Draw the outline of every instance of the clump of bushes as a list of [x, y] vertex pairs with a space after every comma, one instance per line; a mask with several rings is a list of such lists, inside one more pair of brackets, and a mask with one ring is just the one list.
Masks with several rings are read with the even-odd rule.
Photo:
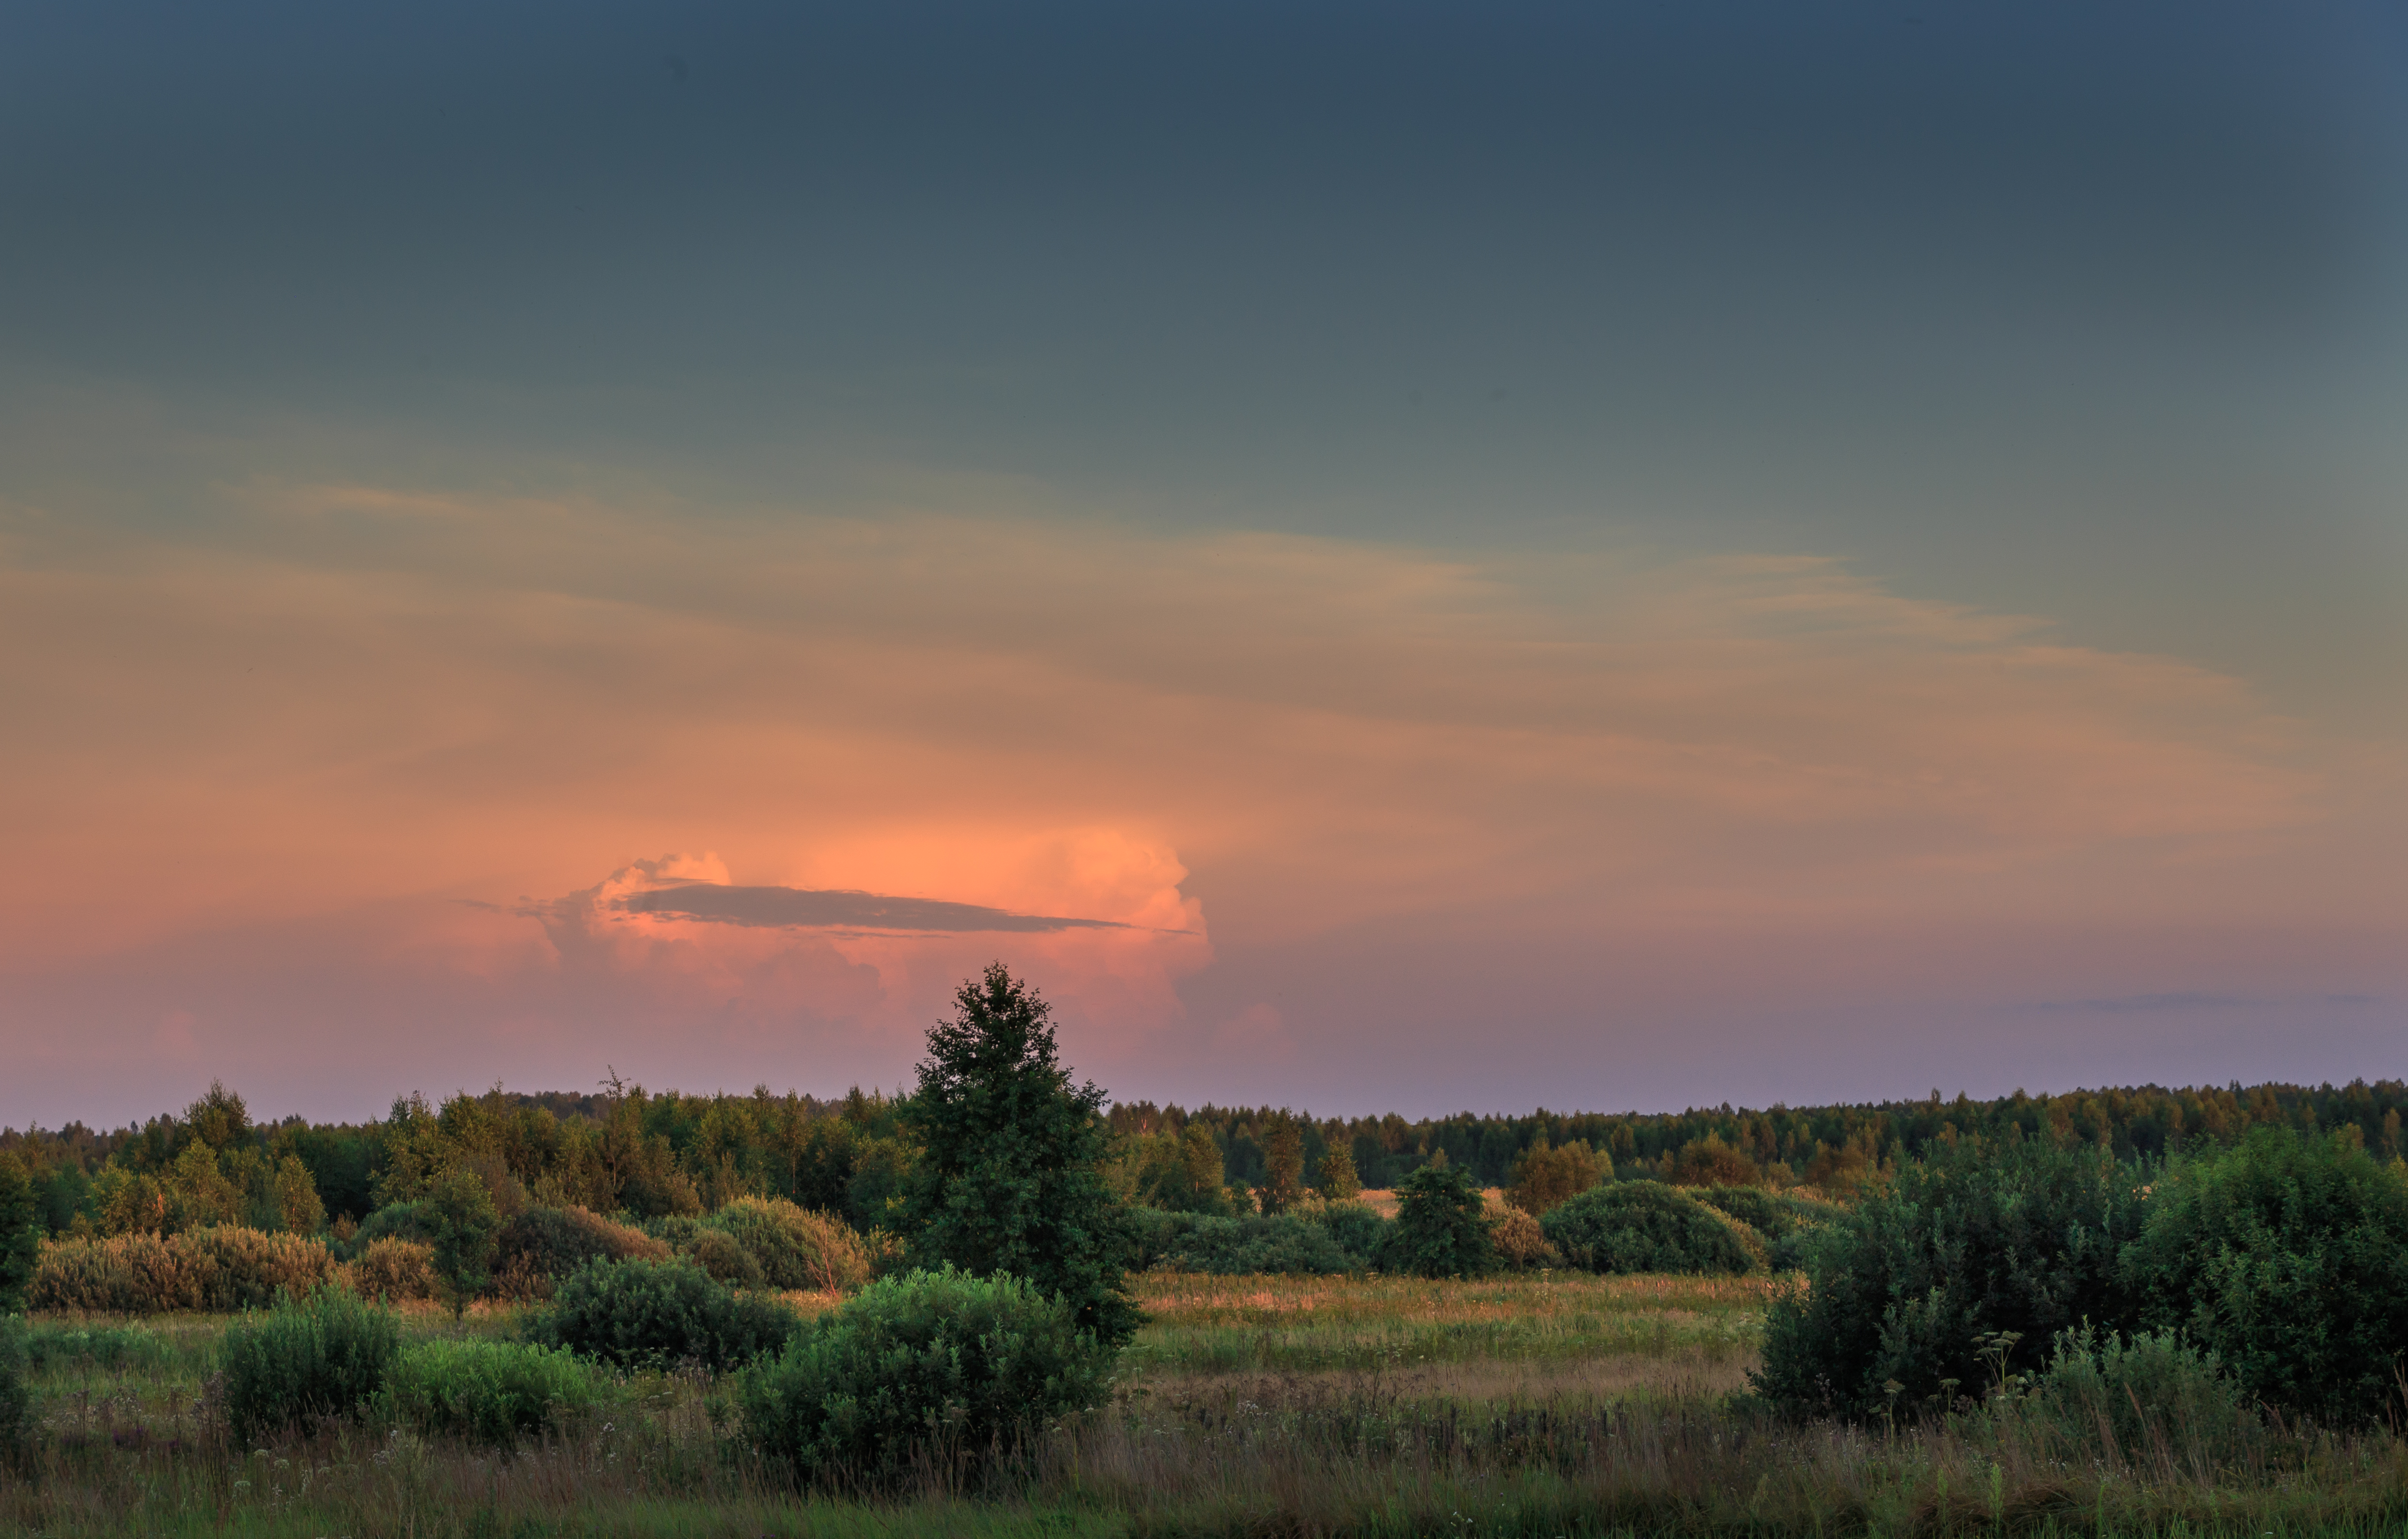
[[1803, 1265], [1807, 1248], [1828, 1221], [1839, 1211], [1834, 1204], [1809, 1198], [1776, 1193], [1754, 1187], [1706, 1187], [1690, 1192], [1700, 1201], [1745, 1224], [1764, 1242], [1767, 1264], [1775, 1271], [1795, 1271]]
[[430, 1244], [434, 1237], [431, 1227], [414, 1202], [394, 1202], [379, 1208], [359, 1223], [346, 1240], [342, 1240], [339, 1259], [354, 1260], [378, 1241], [389, 1238]]
[[423, 1432], [457, 1436], [494, 1446], [509, 1446], [570, 1416], [613, 1401], [613, 1390], [570, 1351], [522, 1342], [434, 1340], [414, 1345], [403, 1353], [387, 1377], [383, 1402], [392, 1415]]
[[1399, 1215], [1386, 1232], [1380, 1259], [1387, 1270], [1430, 1277], [1483, 1275], [1495, 1269], [1498, 1259], [1492, 1232], [1485, 1219], [1485, 1198], [1469, 1172], [1459, 1167], [1433, 1163], [1413, 1172], [1398, 1185]]
[[2216, 1353], [2249, 1394], [2329, 1423], [2363, 1423], [2399, 1410], [2396, 1371], [2408, 1344], [2408, 1184], [2345, 1135], [2304, 1138], [2280, 1128], [2256, 1129], [2239, 1145], [2172, 1170], [2152, 1201], [2144, 1227], [2121, 1258], [2121, 1281], [2135, 1294], [2133, 1315], [2142, 1325], [2179, 1330], [2191, 1341]]
[[754, 1262], [766, 1285], [780, 1289], [838, 1290], [856, 1287], [868, 1281], [874, 1271], [872, 1256], [859, 1235], [838, 1217], [804, 1208], [783, 1199], [749, 1197], [737, 1199], [697, 1221], [701, 1231], [716, 1230], [733, 1239]]
[[777, 1357], [746, 1371], [738, 1390], [743, 1428], [751, 1440], [806, 1481], [890, 1488], [919, 1470], [953, 1466], [974, 1474], [1012, 1455], [1025, 1435], [1061, 1415], [1096, 1404], [1104, 1392], [1113, 1352], [1078, 1324], [1067, 1303], [1010, 1274], [975, 1277], [948, 1268], [882, 1279], [818, 1320]]
[[37, 1310], [76, 1310], [124, 1314], [152, 1314], [181, 1310], [232, 1311], [263, 1307], [283, 1291], [299, 1297], [337, 1279], [336, 1258], [323, 1243], [313, 1238], [224, 1224], [169, 1235], [133, 1233], [104, 1239], [67, 1239], [44, 1242], [28, 1293], [28, 1307]]
[[1493, 1244], [1498, 1259], [1509, 1267], [1523, 1269], [1561, 1265], [1562, 1258], [1547, 1238], [1540, 1220], [1522, 1208], [1509, 1206], [1489, 1218]]
[[2263, 1428], [2243, 1390], [2214, 1353], [2195, 1348], [2171, 1330], [2123, 1335], [2086, 1327], [2058, 1334], [2047, 1367], [2035, 1378], [2027, 1407], [2053, 1426], [2072, 1446], [2090, 1456], [2152, 1462], [2195, 1478], [2213, 1479], [2215, 1471], [2239, 1458]]
[[555, 1281], [589, 1260], [667, 1259], [672, 1247], [664, 1241], [577, 1206], [530, 1208], [508, 1221], [497, 1234], [494, 1287], [505, 1298], [538, 1299], [550, 1296]]
[[1737, 1274], [1752, 1271], [1760, 1263], [1731, 1219], [1683, 1190], [1654, 1181], [1627, 1181], [1595, 1187], [1552, 1210], [1541, 1221], [1542, 1232], [1571, 1266], [1602, 1273], [1656, 1273]]
[[1306, 1216], [1325, 1228], [1341, 1251], [1357, 1259], [1364, 1270], [1378, 1263], [1393, 1224], [1366, 1203], [1356, 1201], [1337, 1200], [1307, 1212]]
[[433, 1299], [436, 1287], [432, 1245], [389, 1235], [372, 1242], [346, 1270], [354, 1291], [370, 1300], [418, 1301]]
[[1837, 1217], [1809, 1255], [1807, 1286], [1775, 1296], [1768, 1309], [1762, 1362], [1752, 1377], [1758, 1394], [1791, 1412], [1877, 1417], [1888, 1410], [1942, 1406], [1990, 1374], [1982, 1338], [2008, 1331], [2033, 1347], [2086, 1320], [2120, 1327], [2134, 1316], [2119, 1257], [2141, 1230], [2143, 1195], [2141, 1179], [2096, 1147], [2059, 1148], [2035, 1142], [1985, 1146], [1969, 1140], [1902, 1169]]
[[664, 1367], [689, 1361], [719, 1372], [781, 1345], [800, 1325], [795, 1312], [774, 1300], [735, 1293], [689, 1262], [634, 1259], [616, 1262], [588, 1261], [559, 1283], [551, 1307], [531, 1317], [523, 1330], [528, 1342], [567, 1350], [624, 1369]]
[[339, 1287], [322, 1287], [298, 1303], [285, 1299], [269, 1312], [249, 1315], [229, 1328], [220, 1347], [224, 1409], [231, 1430], [246, 1443], [291, 1425], [306, 1429], [352, 1413], [378, 1395], [400, 1354], [398, 1327], [392, 1313]]

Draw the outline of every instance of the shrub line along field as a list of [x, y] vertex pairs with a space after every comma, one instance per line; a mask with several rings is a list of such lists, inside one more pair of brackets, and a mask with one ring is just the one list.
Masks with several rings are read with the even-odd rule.
[[[1057, 1065], [1043, 1002], [999, 967], [963, 988], [910, 1096], [851, 1109], [872, 1132], [823, 1207], [767, 1194], [730, 1151], [692, 1180], [676, 1152], [624, 1121], [529, 1154], [471, 1098], [394, 1115], [372, 1213], [331, 1223], [297, 1154], [278, 1152], [222, 1090], [92, 1184], [93, 1202], [63, 1230], [22, 1159], [0, 1157], [0, 1303], [35, 1306], [0, 1318], [0, 1525], [30, 1534], [1812, 1534], [2271, 1535], [2401, 1532], [2408, 1508], [2408, 1177], [2392, 1116], [2320, 1130], [2274, 1119], [2166, 1157], [2021, 1128], [1817, 1161], [1825, 1185], [1783, 1187], [1782, 1168], [1708, 1130], [1638, 1172], [1580, 1142], [1525, 1145], [1498, 1191], [1439, 1146], [1367, 1202], [1344, 1148], [1326, 1147], [1310, 1185], [1300, 1120], [1262, 1121], [1260, 1180], [1236, 1187], [1204, 1127], [1112, 1131], [1099, 1092]], [[834, 1143], [794, 1143], [787, 1187]], [[608, 1215], [571, 1200], [599, 1181], [621, 1200]]]

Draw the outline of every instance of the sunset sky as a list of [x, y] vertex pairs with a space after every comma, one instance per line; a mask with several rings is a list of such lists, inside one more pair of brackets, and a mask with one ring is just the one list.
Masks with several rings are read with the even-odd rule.
[[1859, 3], [567, 6], [22, 6], [0, 20], [0, 1124], [116, 1123], [178, 1106], [221, 1077], [265, 1115], [366, 1117], [405, 1090], [589, 1088], [607, 1072], [690, 1089], [897, 1085], [958, 982], [999, 956], [1056, 1001], [1066, 1057], [1121, 1099], [1284, 1102], [1323, 1113], [1591, 1110], [2408, 1073], [2408, 12], [2388, 2]]

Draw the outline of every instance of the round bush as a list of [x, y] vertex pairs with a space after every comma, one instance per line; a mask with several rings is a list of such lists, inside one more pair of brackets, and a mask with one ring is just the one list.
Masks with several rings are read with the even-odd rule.
[[818, 1320], [780, 1356], [746, 1371], [738, 1388], [743, 1424], [751, 1441], [806, 1480], [890, 1488], [918, 1469], [957, 1467], [975, 1474], [1011, 1455], [1025, 1435], [1055, 1417], [1096, 1403], [1104, 1393], [1113, 1352], [1078, 1326], [1069, 1305], [1007, 1273], [980, 1278], [947, 1268], [882, 1279]]
[[433, 1299], [435, 1287], [431, 1244], [387, 1235], [369, 1244], [348, 1270], [352, 1288], [364, 1298], [374, 1300], [411, 1301]]
[[756, 1288], [766, 1286], [766, 1274], [757, 1258], [731, 1234], [717, 1229], [697, 1229], [683, 1253], [715, 1280], [735, 1287]]
[[1756, 1259], [1722, 1216], [1684, 1191], [1654, 1181], [1628, 1181], [1597, 1187], [1550, 1211], [1541, 1221], [1542, 1232], [1571, 1265], [1602, 1273], [1658, 1273], [1739, 1274], [1754, 1270]]
[[666, 1259], [671, 1253], [671, 1245], [642, 1231], [607, 1219], [580, 1206], [530, 1208], [509, 1221], [497, 1235], [495, 1275], [498, 1288], [517, 1297], [539, 1297], [549, 1292], [552, 1283], [591, 1259], [617, 1260], [637, 1258]]
[[2229, 1150], [2176, 1169], [2160, 1187], [2142, 1234], [2124, 1256], [2124, 1275], [2139, 1296], [2139, 1316], [2146, 1325], [2178, 1328], [2194, 1343], [2217, 1353], [2249, 1392], [2275, 1405], [2336, 1424], [2362, 1424], [2398, 1409], [2395, 1370], [2408, 1347], [2408, 1182], [2342, 1137], [2302, 1137], [2286, 1129], [2263, 1127]]
[[1162, 1259], [1179, 1270], [1210, 1274], [1256, 1274], [1330, 1275], [1362, 1269], [1362, 1260], [1346, 1253], [1326, 1227], [1296, 1215], [1195, 1218]]
[[1789, 1413], [1877, 1417], [1893, 1409], [1915, 1413], [1975, 1391], [1990, 1374], [1978, 1337], [2014, 1331], [2027, 1354], [2086, 1319], [2114, 1330], [2130, 1323], [2132, 1304], [2118, 1274], [2118, 1254], [2139, 1233], [2143, 1197], [2140, 1178], [2094, 1146], [2058, 1148], [2033, 1142], [1985, 1146], [1970, 1139], [1899, 1169], [1893, 1178], [1836, 1216], [1807, 1254], [1807, 1286], [1776, 1295], [1768, 1307], [1761, 1365], [1752, 1377], [1756, 1392]]
[[1561, 1256], [1549, 1242], [1539, 1220], [1518, 1207], [1507, 1207], [1490, 1219], [1495, 1250], [1507, 1266], [1520, 1269], [1560, 1265]]
[[1354, 1263], [1351, 1271], [1369, 1268], [1379, 1257], [1393, 1223], [1360, 1201], [1333, 1201], [1309, 1217], [1322, 1226]]
[[326, 1287], [297, 1304], [288, 1300], [264, 1314], [251, 1314], [228, 1328], [219, 1349], [225, 1410], [231, 1429], [247, 1446], [263, 1435], [291, 1426], [305, 1428], [351, 1414], [378, 1394], [399, 1353], [399, 1330], [394, 1315], [342, 1288]]
[[667, 1366], [690, 1361], [718, 1372], [781, 1346], [799, 1326], [795, 1312], [776, 1301], [735, 1293], [689, 1262], [638, 1260], [586, 1263], [559, 1284], [552, 1306], [530, 1318], [523, 1333], [537, 1345], [561, 1347], [624, 1369]]
[[612, 1401], [614, 1392], [583, 1362], [566, 1350], [513, 1342], [434, 1340], [413, 1345], [401, 1355], [387, 1379], [383, 1401], [393, 1415], [426, 1433], [456, 1436], [493, 1446], [508, 1446], [570, 1415]]
[[830, 1290], [855, 1287], [867, 1281], [873, 1270], [869, 1254], [858, 1234], [841, 1220], [781, 1199], [740, 1198], [699, 1220], [703, 1229], [719, 1230], [736, 1241], [756, 1262], [764, 1283], [780, 1289]]

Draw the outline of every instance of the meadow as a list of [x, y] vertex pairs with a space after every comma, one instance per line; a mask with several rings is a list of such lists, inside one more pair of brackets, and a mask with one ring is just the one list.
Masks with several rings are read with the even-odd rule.
[[[2209, 1459], [2176, 1439], [2101, 1454], [2041, 1418], [1999, 1406], [1895, 1429], [1778, 1420], [1753, 1410], [1744, 1394], [1774, 1277], [1603, 1276], [1551, 1272], [1476, 1280], [1139, 1273], [1130, 1286], [1150, 1317], [1124, 1357], [1107, 1405], [1043, 1430], [998, 1476], [932, 1467], [900, 1495], [801, 1494], [730, 1436], [725, 1383], [695, 1370], [620, 1377], [614, 1402], [559, 1419], [538, 1439], [509, 1453], [421, 1434], [375, 1415], [243, 1447], [212, 1405], [218, 1348], [231, 1316], [178, 1314], [141, 1320], [46, 1314], [31, 1321], [29, 1366], [43, 1425], [33, 1467], [0, 1477], [0, 1527], [32, 1535], [1482, 1534], [2371, 1534], [2408, 1525], [2408, 1445], [2386, 1433], [2273, 1437], [2240, 1462]], [[460, 1317], [423, 1303], [402, 1310], [409, 1338], [503, 1339], [518, 1329], [519, 1307], [479, 1303]], [[807, 1316], [834, 1306], [838, 1294], [785, 1294]]]

